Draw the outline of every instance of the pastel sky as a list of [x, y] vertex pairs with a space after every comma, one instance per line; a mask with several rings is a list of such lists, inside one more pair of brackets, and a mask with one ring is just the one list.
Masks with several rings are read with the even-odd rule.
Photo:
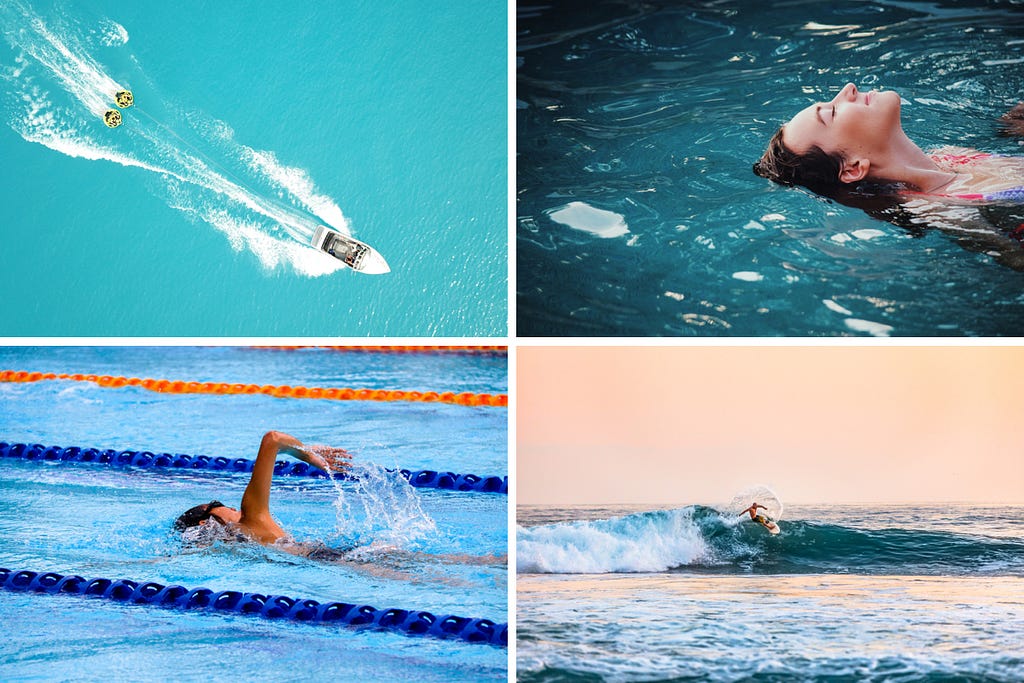
[[720, 503], [752, 485], [769, 485], [784, 502], [1021, 502], [1024, 498], [1024, 348], [996, 346], [889, 346], [541, 347], [519, 346], [517, 360], [517, 501], [523, 504], [649, 503], [654, 504]]

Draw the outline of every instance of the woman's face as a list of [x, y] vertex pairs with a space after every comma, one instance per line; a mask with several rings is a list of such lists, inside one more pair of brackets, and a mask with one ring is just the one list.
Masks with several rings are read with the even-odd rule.
[[893, 91], [872, 91], [865, 93], [858, 90], [854, 84], [848, 83], [831, 101], [814, 104], [801, 111], [783, 127], [783, 143], [797, 154], [805, 152], [815, 145], [828, 153], [840, 153], [844, 158], [859, 157], [872, 158], [888, 147], [894, 133], [900, 129], [900, 96]]

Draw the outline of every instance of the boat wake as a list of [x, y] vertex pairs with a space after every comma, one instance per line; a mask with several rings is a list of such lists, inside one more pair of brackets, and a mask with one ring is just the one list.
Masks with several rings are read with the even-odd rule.
[[[224, 233], [235, 251], [249, 250], [269, 270], [285, 265], [304, 275], [315, 276], [331, 273], [345, 267], [340, 261], [310, 247], [315, 229], [324, 223], [343, 235], [352, 235], [349, 223], [335, 201], [318, 190], [306, 171], [283, 164], [274, 152], [256, 149], [238, 142], [229, 124], [164, 102], [147, 102], [145, 91], [136, 92], [136, 106], [124, 111], [125, 123], [113, 131], [102, 124], [103, 113], [112, 107], [113, 93], [136, 83], [149, 83], [139, 62], [127, 53], [128, 33], [124, 27], [106, 18], [87, 30], [69, 20], [50, 25], [20, 0], [9, 0], [0, 7], [0, 20], [11, 57], [0, 68], [0, 79], [4, 83], [2, 104], [8, 124], [22, 138], [74, 158], [107, 161], [153, 174], [158, 181], [153, 190], [167, 205]], [[117, 80], [98, 58], [98, 53], [119, 65]]]

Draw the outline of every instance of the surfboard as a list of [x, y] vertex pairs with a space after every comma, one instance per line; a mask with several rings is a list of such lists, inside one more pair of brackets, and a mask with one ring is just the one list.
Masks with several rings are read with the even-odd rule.
[[384, 274], [390, 272], [390, 268], [382, 256], [370, 246], [353, 238], [341, 234], [324, 226], [319, 226], [315, 231], [312, 240], [312, 246], [340, 260], [355, 271], [370, 274]]
[[764, 515], [758, 515], [754, 519], [770, 532], [770, 534], [777, 535], [780, 533], [780, 529], [777, 523]]

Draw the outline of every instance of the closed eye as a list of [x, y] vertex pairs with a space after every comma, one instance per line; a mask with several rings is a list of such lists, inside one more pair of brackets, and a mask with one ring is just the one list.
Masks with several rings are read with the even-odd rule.
[[836, 114], [836, 109], [834, 105], [831, 105], [831, 111], [826, 113], [822, 111], [824, 105], [818, 105], [816, 108], [816, 114], [818, 118], [822, 125], [828, 125], [826, 122], [826, 116], [828, 116], [828, 121], [830, 122], [834, 121]]

